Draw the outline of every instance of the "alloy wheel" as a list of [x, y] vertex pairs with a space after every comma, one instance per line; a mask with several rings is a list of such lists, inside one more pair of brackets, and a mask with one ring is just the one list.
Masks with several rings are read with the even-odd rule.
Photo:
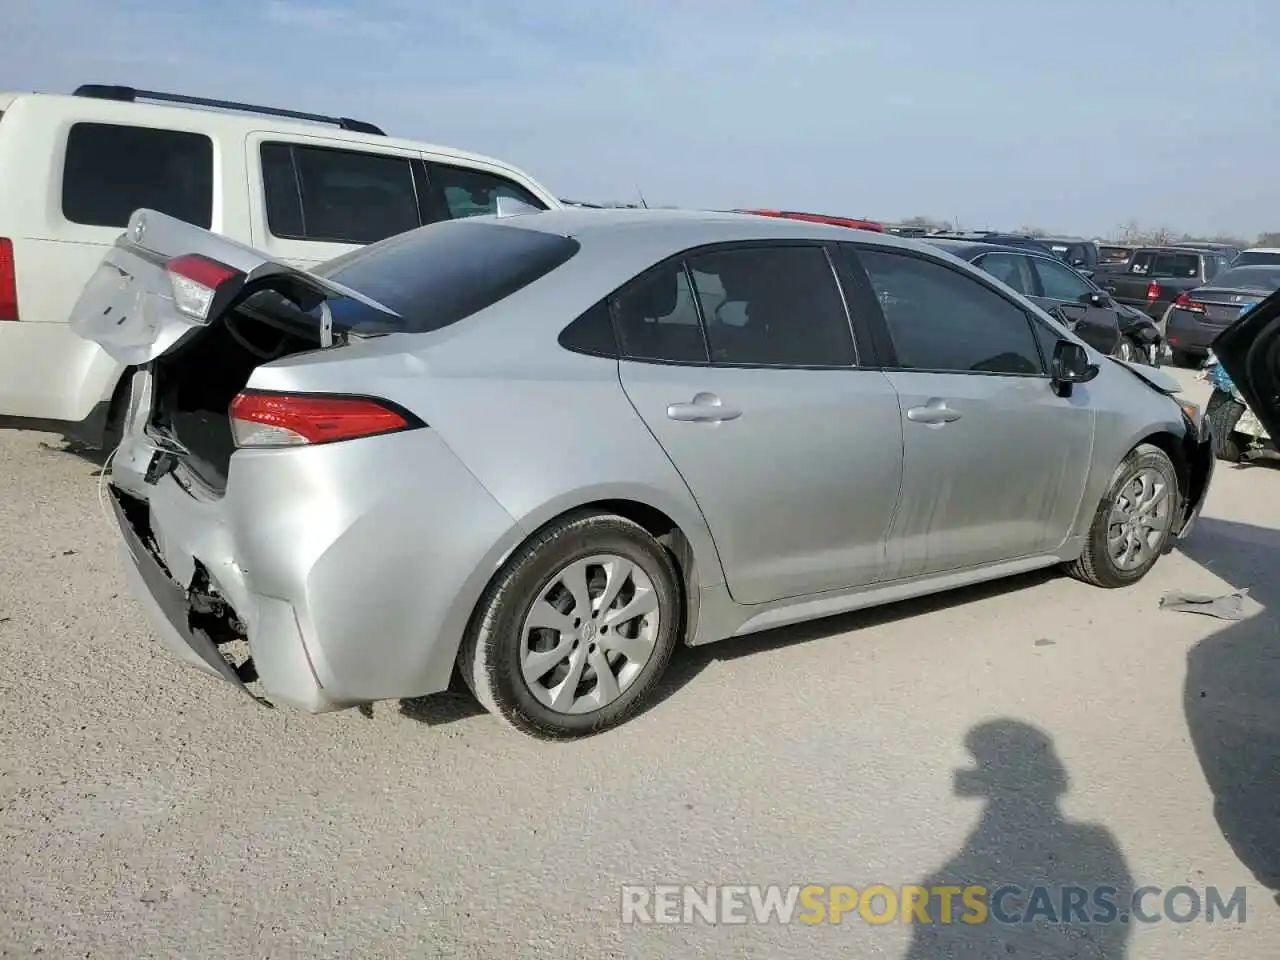
[[1133, 474], [1120, 488], [1113, 502], [1108, 518], [1107, 539], [1109, 553], [1118, 570], [1125, 571], [1139, 568], [1161, 549], [1171, 525], [1174, 501], [1172, 489], [1164, 476], [1154, 468], [1144, 467]]
[[528, 688], [539, 702], [557, 713], [578, 714], [595, 711], [613, 702], [636, 680], [655, 651], [660, 625], [659, 601], [652, 579], [638, 564], [617, 555], [603, 554], [573, 560], [548, 579], [525, 617], [521, 631], [521, 671]]

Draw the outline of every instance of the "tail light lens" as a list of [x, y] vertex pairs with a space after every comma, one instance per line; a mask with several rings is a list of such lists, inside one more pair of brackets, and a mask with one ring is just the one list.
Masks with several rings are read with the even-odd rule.
[[1191, 299], [1189, 292], [1183, 292], [1178, 295], [1173, 304], [1179, 308], [1191, 312], [1197, 312], [1201, 313], [1205, 312], [1205, 306]]
[[1154, 302], [1159, 300], [1161, 292], [1161, 288], [1158, 282], [1153, 280], [1149, 282], [1146, 294], [1147, 301]]
[[308, 394], [286, 394], [245, 391], [236, 396], [228, 410], [236, 447], [271, 447], [313, 445], [392, 433], [420, 427], [424, 424], [411, 414], [386, 401], [363, 397]]
[[13, 245], [9, 238], [0, 238], [0, 321], [19, 321], [16, 273]]
[[171, 260], [166, 264], [174, 294], [174, 304], [177, 309], [188, 316], [199, 321], [208, 320], [215, 298], [222, 287], [230, 281], [244, 279], [240, 271], [212, 259], [197, 255], [184, 255]]

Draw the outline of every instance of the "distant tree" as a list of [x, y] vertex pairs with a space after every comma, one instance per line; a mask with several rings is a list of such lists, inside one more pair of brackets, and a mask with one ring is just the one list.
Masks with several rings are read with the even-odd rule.
[[1266, 247], [1280, 247], [1280, 232], [1265, 232], [1258, 235], [1255, 246]]
[[1017, 232], [1020, 234], [1036, 237], [1050, 236], [1052, 232], [1036, 226], [1023, 225], [1018, 228]]

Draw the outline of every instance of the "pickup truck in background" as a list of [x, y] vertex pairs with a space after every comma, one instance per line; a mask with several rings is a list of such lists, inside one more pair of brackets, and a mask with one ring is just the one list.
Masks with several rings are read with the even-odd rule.
[[1221, 253], [1206, 250], [1171, 247], [1143, 247], [1135, 250], [1123, 271], [1097, 273], [1094, 278], [1117, 302], [1140, 309], [1158, 323], [1162, 321], [1167, 310], [1180, 294], [1204, 285], [1226, 266], [1227, 258]]

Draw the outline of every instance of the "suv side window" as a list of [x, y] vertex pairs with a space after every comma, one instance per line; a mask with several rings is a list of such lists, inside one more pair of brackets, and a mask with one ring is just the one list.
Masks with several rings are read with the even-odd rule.
[[505, 178], [488, 172], [433, 162], [430, 166], [430, 177], [441, 191], [451, 218], [496, 214], [498, 197], [506, 197], [539, 209], [546, 209], [546, 205], [524, 188]]
[[268, 228], [277, 238], [356, 244], [370, 244], [422, 225], [411, 158], [275, 142], [263, 144], [261, 149]]
[[1045, 298], [1066, 302], [1078, 303], [1093, 290], [1086, 281], [1072, 269], [1060, 264], [1041, 258], [1034, 258], [1033, 262]]
[[878, 298], [899, 367], [909, 370], [1027, 375], [1041, 375], [1044, 370], [1029, 317], [1022, 309], [973, 278], [937, 262], [897, 252], [859, 248], [856, 254]]
[[707, 348], [688, 276], [681, 261], [669, 261], [654, 268], [630, 283], [612, 298], [612, 309], [623, 355], [630, 359], [664, 362], [705, 364], [708, 359]]
[[153, 128], [102, 123], [79, 122], [72, 125], [67, 140], [61, 199], [62, 215], [70, 222], [86, 225], [124, 228], [135, 210], [144, 206], [207, 229], [212, 225], [213, 191], [213, 146], [210, 138], [202, 134]]
[[844, 301], [825, 249], [817, 245], [755, 246], [699, 253], [688, 258], [705, 324], [707, 340], [713, 364], [752, 365], [803, 367], [851, 367], [857, 362], [853, 336]]

